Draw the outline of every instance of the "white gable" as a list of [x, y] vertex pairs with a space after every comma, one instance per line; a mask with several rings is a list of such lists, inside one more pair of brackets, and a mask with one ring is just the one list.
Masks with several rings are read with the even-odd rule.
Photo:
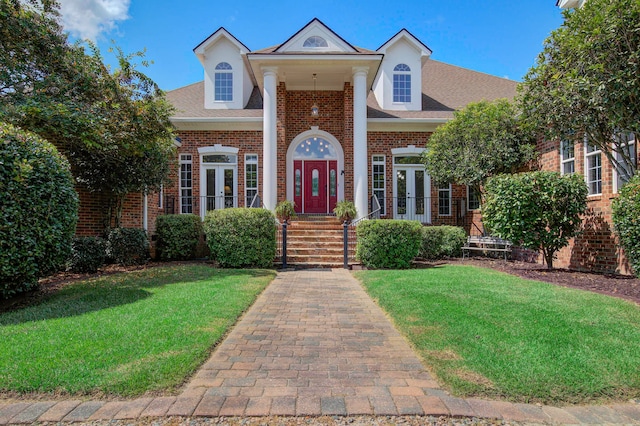
[[282, 53], [323, 53], [327, 52], [332, 53], [352, 53], [356, 52], [353, 46], [341, 38], [318, 19], [314, 19], [278, 48], [275, 52]]

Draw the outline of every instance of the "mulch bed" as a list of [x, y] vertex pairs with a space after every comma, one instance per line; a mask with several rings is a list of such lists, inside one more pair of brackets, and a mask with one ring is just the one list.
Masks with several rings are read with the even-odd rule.
[[620, 275], [600, 274], [588, 272], [581, 272], [558, 268], [549, 270], [544, 265], [519, 261], [506, 261], [499, 259], [480, 257], [474, 257], [466, 260], [455, 259], [448, 262], [458, 264], [470, 264], [476, 266], [490, 268], [529, 279], [546, 282], [566, 287], [575, 288], [630, 300], [640, 305], [640, 279], [632, 276]]

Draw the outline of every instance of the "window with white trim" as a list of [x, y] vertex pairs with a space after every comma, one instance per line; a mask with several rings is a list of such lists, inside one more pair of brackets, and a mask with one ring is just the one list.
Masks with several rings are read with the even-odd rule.
[[467, 187], [467, 204], [468, 210], [478, 210], [480, 207], [480, 194], [474, 189], [468, 186]]
[[602, 153], [598, 148], [587, 140], [585, 140], [585, 178], [589, 191], [589, 195], [598, 195], [602, 193]]
[[215, 67], [214, 86], [214, 101], [229, 102], [233, 101], [233, 77], [232, 68], [230, 64], [226, 62], [221, 62]]
[[193, 213], [193, 191], [192, 168], [192, 156], [189, 154], [180, 154], [180, 208], [181, 213]]
[[[373, 195], [377, 198], [380, 205], [380, 215], [385, 215], [385, 205], [386, 177], [386, 163], [384, 155], [372, 155], [372, 189]], [[376, 204], [372, 208], [373, 209], [377, 208]]]
[[319, 36], [312, 36], [308, 38], [307, 38], [303, 44], [303, 47], [308, 48], [313, 48], [328, 47], [328, 45], [327, 41], [323, 38]]
[[[631, 132], [616, 136], [620, 139], [618, 146], [624, 149], [625, 141], [627, 150], [625, 153], [632, 161], [636, 170], [638, 166], [637, 161], [637, 147], [635, 134]], [[614, 192], [618, 192], [623, 185], [627, 183], [628, 179], [627, 177], [622, 175], [614, 168], [614, 179], [615, 185]], [[616, 159], [619, 163], [619, 167], [623, 167], [627, 172], [628, 176], [632, 174], [631, 166], [626, 163], [623, 159], [623, 154], [619, 152], [616, 152]]]
[[163, 208], [164, 190], [162, 183], [160, 186], [160, 189], [158, 193], [158, 208], [161, 209]]
[[451, 183], [447, 185], [441, 186], [438, 187], [438, 212], [439, 216], [451, 216], [451, 202], [452, 198], [451, 196], [452, 190]]
[[401, 63], [396, 66], [393, 71], [393, 103], [411, 103], [411, 70], [409, 66]]
[[[245, 206], [250, 207], [254, 198], [258, 193], [258, 154], [246, 154], [245, 157]], [[261, 207], [259, 206], [252, 206], [254, 207]]]
[[572, 140], [562, 140], [560, 145], [561, 155], [561, 175], [567, 175], [575, 173], [575, 142]]

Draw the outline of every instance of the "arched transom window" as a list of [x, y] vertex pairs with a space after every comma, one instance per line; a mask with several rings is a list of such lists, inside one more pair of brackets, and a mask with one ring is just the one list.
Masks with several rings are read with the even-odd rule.
[[221, 62], [215, 66], [215, 80], [214, 85], [215, 97], [215, 101], [228, 102], [233, 100], [233, 77], [232, 68], [230, 64], [226, 62]]
[[393, 102], [402, 103], [411, 103], [411, 79], [410, 68], [408, 65], [401, 63], [394, 68], [393, 79]]
[[323, 38], [319, 36], [311, 36], [304, 41], [303, 47], [308, 48], [328, 47], [328, 45], [327, 41]]
[[294, 153], [294, 158], [301, 159], [333, 159], [337, 158], [337, 152], [331, 143], [320, 137], [310, 137], [298, 143]]

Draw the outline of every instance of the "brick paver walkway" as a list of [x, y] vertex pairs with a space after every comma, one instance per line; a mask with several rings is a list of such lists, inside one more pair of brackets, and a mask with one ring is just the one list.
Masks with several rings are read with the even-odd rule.
[[631, 403], [608, 406], [589, 406], [560, 408], [475, 399], [454, 398], [441, 390], [407, 343], [397, 332], [383, 313], [370, 299], [356, 280], [347, 271], [336, 269], [281, 272], [231, 332], [178, 397], [141, 398], [127, 401], [85, 401], [75, 400], [8, 403], [0, 401], [0, 425], [44, 421], [78, 421], [169, 416], [362, 415], [443, 415], [477, 417], [541, 423], [570, 424], [640, 424], [640, 405]]

